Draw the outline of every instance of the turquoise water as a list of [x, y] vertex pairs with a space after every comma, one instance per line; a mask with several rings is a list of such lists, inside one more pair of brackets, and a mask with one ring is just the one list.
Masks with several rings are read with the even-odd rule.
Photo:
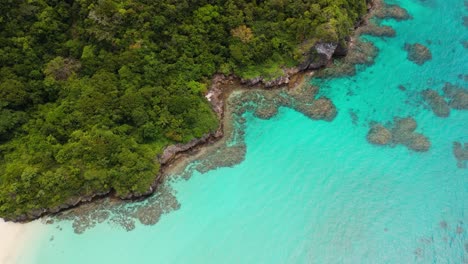
[[[374, 65], [360, 70], [356, 76], [329, 80], [313, 80], [322, 87], [320, 93], [332, 99], [340, 112], [333, 122], [313, 121], [290, 109], [281, 108], [278, 115], [269, 120], [260, 120], [247, 113], [246, 139], [247, 149], [245, 160], [234, 168], [220, 168], [204, 174], [196, 173], [188, 180], [179, 180], [172, 183], [182, 208], [163, 216], [155, 226], [138, 225], [135, 230], [128, 232], [109, 224], [101, 224], [81, 235], [74, 234], [71, 224], [49, 225], [44, 225], [44, 234], [37, 238], [36, 248], [22, 257], [22, 263], [304, 263], [468, 263], [468, 170], [457, 168], [452, 149], [452, 141], [468, 142], [468, 112], [452, 110], [449, 118], [438, 118], [421, 103], [420, 91], [429, 87], [441, 92], [445, 81], [467, 86], [457, 75], [468, 74], [468, 57], [461, 41], [468, 40], [468, 29], [463, 26], [463, 17], [468, 13], [461, 0], [403, 0], [387, 2], [396, 3], [408, 10], [414, 19], [402, 22], [384, 21], [398, 32], [395, 38], [369, 38], [381, 50]], [[418, 130], [431, 139], [432, 147], [428, 153], [413, 152], [402, 146], [380, 147], [367, 144], [366, 137], [369, 121], [387, 122], [395, 116], [413, 116], [418, 123]], [[433, 59], [421, 66], [408, 61], [403, 47], [405, 42], [419, 42], [431, 48]], [[358, 116], [353, 125], [350, 110]], [[398, 85], [405, 85], [407, 91], [398, 90]]]

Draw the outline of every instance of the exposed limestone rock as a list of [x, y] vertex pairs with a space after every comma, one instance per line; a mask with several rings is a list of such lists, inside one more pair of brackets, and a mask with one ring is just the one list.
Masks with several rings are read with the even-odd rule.
[[422, 90], [422, 95], [425, 100], [429, 105], [434, 113], [436, 115], [440, 117], [448, 117], [450, 113], [450, 109], [447, 102], [445, 101], [443, 97], [433, 90], [428, 89], [423, 91]]
[[411, 44], [406, 43], [404, 48], [408, 53], [408, 57], [407, 55], [408, 60], [412, 61], [418, 65], [422, 65], [427, 61], [432, 59], [432, 55], [429, 49], [425, 46], [419, 43]]
[[338, 45], [337, 43], [320, 43], [316, 43], [316, 44], [303, 55], [304, 61], [299, 64], [298, 69], [302, 71], [309, 69], [318, 69], [323, 67], [327, 65], [330, 61]]

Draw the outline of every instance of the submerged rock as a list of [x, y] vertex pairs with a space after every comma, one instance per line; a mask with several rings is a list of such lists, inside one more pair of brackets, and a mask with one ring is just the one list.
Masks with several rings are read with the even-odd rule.
[[425, 152], [429, 150], [431, 146], [431, 144], [428, 138], [423, 135], [419, 133], [414, 133], [409, 139], [408, 141], [404, 143], [407, 147], [415, 151], [421, 152]]
[[368, 135], [367, 136], [367, 141], [373, 144], [380, 145], [385, 145], [389, 144], [392, 140], [392, 135], [390, 131], [390, 130], [379, 124], [377, 124], [372, 127], [369, 131]]
[[450, 113], [450, 109], [448, 104], [440, 94], [433, 90], [428, 89], [423, 91], [422, 90], [422, 95], [425, 100], [429, 105], [434, 113], [436, 115], [440, 117], [448, 117]]
[[468, 142], [466, 142], [463, 144], [459, 142], [453, 142], [453, 154], [457, 160], [457, 166], [460, 168], [465, 168], [467, 167], [468, 157]]
[[464, 110], [468, 109], [468, 93], [467, 89], [462, 88], [458, 86], [454, 85], [450, 83], [446, 83], [444, 87], [443, 88], [445, 95], [449, 100], [449, 106], [454, 109], [460, 110]]
[[412, 61], [418, 65], [422, 65], [427, 61], [432, 59], [432, 55], [430, 49], [425, 46], [419, 43], [411, 44], [406, 43], [404, 48], [408, 53], [408, 57], [407, 55], [408, 60]]
[[357, 32], [361, 35], [369, 35], [381, 37], [394, 37], [396, 34], [395, 30], [392, 27], [388, 26], [383, 26], [379, 25], [374, 22], [370, 21], [367, 25], [359, 28]]
[[407, 11], [407, 10], [403, 8], [396, 5], [390, 5], [383, 3], [383, 4], [381, 8], [376, 9], [375, 14], [376, 17], [382, 19], [390, 19], [390, 18], [394, 19], [398, 21], [410, 19], [411, 17]]
[[395, 145], [400, 144], [404, 145], [410, 149], [414, 151], [420, 152], [424, 152], [429, 150], [431, 146], [429, 139], [421, 133], [416, 133], [417, 123], [413, 118], [409, 117], [405, 118], [401, 118], [395, 117], [393, 127], [387, 128], [380, 124], [373, 125], [368, 134], [367, 137], [368, 142], [378, 145]]

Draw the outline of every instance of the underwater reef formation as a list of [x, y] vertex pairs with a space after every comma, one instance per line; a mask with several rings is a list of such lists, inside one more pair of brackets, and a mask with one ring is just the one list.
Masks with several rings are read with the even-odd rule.
[[416, 121], [411, 117], [401, 118], [396, 116], [393, 123], [386, 127], [378, 123], [372, 124], [367, 136], [368, 142], [375, 145], [385, 145], [394, 146], [400, 144], [405, 146], [409, 149], [419, 152], [425, 152], [429, 150], [431, 146], [431, 144], [428, 138], [422, 134], [415, 132], [417, 125]]
[[396, 33], [394, 29], [389, 26], [385, 26], [379, 25], [374, 21], [372, 20], [368, 22], [368, 24], [362, 27], [358, 28], [357, 32], [363, 35], [368, 35], [380, 37], [395, 37]]
[[431, 233], [421, 237], [418, 240], [418, 247], [413, 252], [415, 256], [415, 260], [419, 262], [431, 262], [435, 259], [438, 259], [439, 256], [444, 255], [447, 248], [435, 246], [441, 242], [447, 246], [460, 253], [460, 262], [454, 261], [454, 263], [466, 263], [466, 261], [462, 261], [463, 255], [464, 257], [463, 251], [468, 252], [468, 244], [466, 241], [466, 235], [465, 224], [463, 220], [448, 222], [443, 220], [438, 223], [438, 228]]
[[61, 212], [52, 218], [46, 218], [42, 221], [47, 224], [53, 224], [57, 223], [54, 219], [61, 221], [71, 221], [75, 234], [81, 234], [100, 223], [107, 222], [128, 231], [134, 230], [136, 221], [146, 225], [155, 225], [159, 220], [161, 215], [179, 209], [180, 205], [174, 194], [174, 190], [166, 183], [158, 186], [154, 194], [143, 202], [135, 203], [121, 199], [109, 198], [102, 199], [93, 203], [87, 203], [73, 209]]
[[408, 57], [407, 55], [408, 60], [412, 61], [418, 65], [422, 65], [426, 62], [432, 59], [432, 55], [431, 52], [428, 47], [425, 46], [419, 43], [412, 44], [406, 43], [404, 47], [404, 48], [408, 53]]
[[392, 140], [392, 134], [390, 130], [379, 124], [372, 126], [367, 136], [367, 139], [370, 143], [378, 145], [385, 145], [389, 144]]
[[468, 142], [466, 142], [463, 144], [460, 142], [453, 142], [453, 154], [457, 160], [457, 166], [460, 168], [467, 168], [468, 156]]
[[381, 0], [377, 0], [376, 2], [375, 0], [375, 5], [379, 5], [382, 7], [378, 8], [375, 8], [374, 16], [381, 19], [385, 19], [392, 18], [398, 21], [410, 19], [411, 17], [407, 11], [403, 8], [397, 5], [389, 4], [385, 3]]
[[[369, 35], [381, 37], [394, 37], [396, 34], [393, 28], [381, 25], [381, 20], [386, 19], [405, 20], [411, 18], [406, 10], [396, 5], [389, 5], [380, 0], [374, 0], [372, 3], [373, 7], [362, 21], [361, 25], [357, 28], [355, 34], [349, 39], [346, 56], [340, 59], [335, 59], [333, 66], [324, 68], [316, 75], [319, 77], [323, 77], [328, 78], [333, 77], [352, 76], [356, 74], [356, 65], [372, 65], [378, 53], [378, 48], [371, 42], [360, 39], [360, 35]], [[335, 51], [335, 56], [340, 47], [338, 46]]]
[[439, 93], [435, 91], [430, 89], [425, 89], [427, 90], [422, 91], [422, 95], [425, 100], [429, 105], [436, 116], [443, 117], [448, 117], [450, 113], [450, 109], [448, 104], [444, 99]]
[[445, 95], [449, 100], [449, 106], [454, 109], [460, 110], [464, 110], [468, 109], [468, 93], [467, 89], [465, 89], [459, 86], [454, 85], [450, 83], [446, 83], [443, 88], [443, 90]]

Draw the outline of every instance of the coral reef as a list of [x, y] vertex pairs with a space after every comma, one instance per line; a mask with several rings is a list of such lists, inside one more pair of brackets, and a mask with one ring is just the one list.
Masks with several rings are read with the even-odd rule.
[[380, 37], [394, 37], [396, 34], [395, 30], [392, 27], [388, 26], [384, 26], [378, 25], [374, 20], [373, 22], [372, 20], [368, 22], [368, 24], [357, 29], [358, 34], [361, 35], [368, 35]]
[[453, 142], [453, 154], [457, 160], [457, 166], [460, 168], [467, 168], [468, 156], [468, 142], [466, 142], [463, 144], [460, 142]]
[[419, 43], [412, 44], [406, 43], [404, 47], [404, 48], [408, 53], [408, 57], [407, 55], [408, 60], [412, 61], [417, 64], [419, 65], [423, 65], [426, 61], [432, 60], [432, 56], [431, 52], [428, 47], [425, 46]]
[[440, 94], [433, 90], [427, 89], [423, 91], [422, 90], [422, 95], [425, 100], [429, 105], [434, 113], [436, 115], [440, 117], [448, 117], [450, 113], [450, 109], [448, 104]]
[[416, 121], [410, 117], [403, 118], [395, 117], [393, 126], [387, 127], [377, 123], [372, 125], [367, 136], [367, 139], [369, 143], [377, 145], [388, 145], [392, 146], [400, 144], [405, 146], [410, 149], [414, 151], [421, 152], [425, 152], [429, 150], [431, 146], [431, 144], [428, 138], [422, 134], [415, 132], [417, 125]]
[[373, 126], [372, 127], [369, 131], [367, 138], [368, 142], [378, 145], [385, 145], [389, 144], [392, 140], [392, 135], [390, 131], [390, 130], [379, 124]]
[[[80, 234], [100, 223], [106, 222], [111, 223], [124, 229], [130, 231], [134, 229], [137, 220], [144, 225], [151, 225], [157, 223], [161, 215], [180, 208], [180, 205], [177, 200], [171, 187], [167, 184], [160, 184], [153, 195], [143, 202], [135, 203], [119, 199], [107, 198], [91, 203], [84, 204], [78, 207], [59, 213], [53, 217], [58, 220], [65, 221], [71, 221], [75, 233]], [[54, 224], [55, 222], [52, 218], [44, 219], [45, 224]]]
[[464, 110], [468, 109], [468, 90], [450, 83], [446, 83], [443, 88], [445, 95], [449, 100], [449, 106], [454, 109], [460, 110]]
[[351, 76], [356, 74], [356, 70], [355, 65], [372, 65], [376, 56], [378, 52], [378, 48], [370, 42], [362, 40], [358, 38], [350, 40], [348, 55], [341, 59], [335, 61], [333, 66], [325, 68], [316, 75], [319, 77], [334, 77]]
[[375, 8], [375, 14], [374, 12], [375, 17], [382, 19], [385, 19], [392, 18], [398, 21], [410, 19], [411, 17], [405, 9], [396, 5], [392, 5], [384, 3], [382, 0], [374, 0], [374, 4], [379, 6], [381, 8]]

